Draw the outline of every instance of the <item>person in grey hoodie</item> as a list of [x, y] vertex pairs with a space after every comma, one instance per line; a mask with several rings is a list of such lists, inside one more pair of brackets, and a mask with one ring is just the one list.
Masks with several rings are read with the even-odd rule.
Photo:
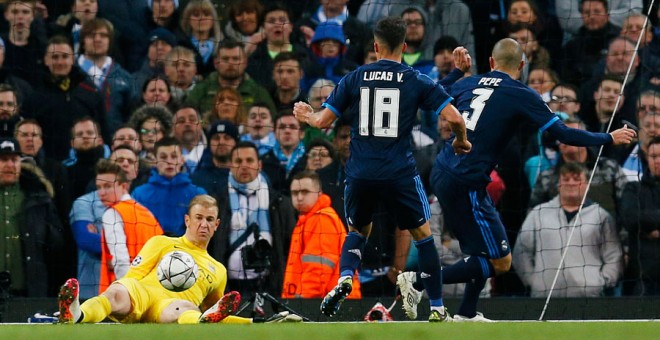
[[[587, 170], [584, 165], [577, 163], [565, 163], [560, 170], [559, 195], [552, 200], [534, 207], [525, 219], [513, 250], [513, 265], [522, 282], [529, 288], [531, 297], [546, 297], [549, 293], [563, 254], [568, 249], [553, 292], [553, 297], [595, 297], [603, 295], [605, 289], [614, 287], [623, 273], [622, 247], [614, 221], [610, 214], [597, 204], [587, 199], [578, 217], [578, 209], [587, 188]], [[575, 230], [569, 243], [569, 236], [574, 226]]]

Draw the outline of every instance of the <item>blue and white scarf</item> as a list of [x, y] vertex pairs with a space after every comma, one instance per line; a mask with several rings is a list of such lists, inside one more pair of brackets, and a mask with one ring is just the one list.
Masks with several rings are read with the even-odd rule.
[[[267, 240], [272, 246], [272, 236], [270, 230], [269, 207], [269, 190], [267, 181], [260, 173], [256, 179], [248, 183], [238, 183], [230, 172], [228, 176], [229, 201], [232, 214], [229, 229], [229, 243], [233, 245], [244, 233], [248, 232], [248, 226], [253, 223], [257, 223], [259, 229], [258, 233], [261, 238]], [[244, 270], [240, 251], [244, 246], [253, 244], [255, 242], [254, 233], [251, 232], [245, 241], [241, 244], [237, 246], [235, 251], [230, 256], [227, 265], [229, 279], [254, 279], [260, 275], [252, 270]]]
[[83, 54], [78, 57], [78, 64], [83, 71], [92, 79], [97, 89], [100, 89], [107, 78], [112, 64], [112, 58], [106, 56], [104, 63], [102, 67], [98, 67], [92, 60], [87, 59]]
[[289, 158], [283, 153], [279, 143], [277, 141], [273, 148], [273, 152], [280, 162], [280, 164], [286, 169], [286, 174], [288, 177], [291, 171], [299, 160], [299, 159], [303, 157], [305, 153], [305, 148], [303, 143], [301, 141]]
[[196, 48], [202, 58], [202, 59], [205, 64], [209, 60], [212, 55], [215, 45], [213, 39], [209, 39], [200, 41], [195, 37], [191, 35], [191, 42]]

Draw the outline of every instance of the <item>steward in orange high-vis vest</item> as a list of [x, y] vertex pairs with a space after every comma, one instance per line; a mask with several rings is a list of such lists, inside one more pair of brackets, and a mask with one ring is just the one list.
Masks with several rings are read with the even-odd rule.
[[[125, 274], [120, 268], [124, 268], [128, 271], [128, 266], [134, 261], [140, 261], [135, 258], [144, 245], [151, 237], [164, 234], [158, 222], [151, 212], [146, 208], [132, 199], [116, 202], [104, 215], [104, 230], [102, 234], [102, 249], [99, 294], [105, 291], [110, 284], [118, 278], [116, 274], [122, 274], [119, 278]], [[121, 243], [121, 234], [116, 228], [112, 232], [113, 236], [107, 235], [105, 231], [109, 231], [105, 222], [106, 214], [114, 215], [111, 210], [114, 209], [122, 220], [115, 219], [112, 215], [116, 227], [118, 223], [123, 223], [123, 235], [126, 243]], [[115, 242], [109, 243], [107, 239], [114, 239]]]
[[[335, 287], [339, 278], [339, 262], [342, 246], [347, 233], [341, 220], [331, 205], [330, 197], [319, 192], [314, 194], [318, 194], [318, 199], [308, 212], [300, 215], [296, 226], [292, 234], [291, 242], [284, 279], [282, 298], [322, 298]], [[359, 281], [357, 277], [353, 282], [353, 292], [348, 296], [349, 300], [362, 298]], [[292, 199], [297, 199], [297, 195], [292, 195]]]

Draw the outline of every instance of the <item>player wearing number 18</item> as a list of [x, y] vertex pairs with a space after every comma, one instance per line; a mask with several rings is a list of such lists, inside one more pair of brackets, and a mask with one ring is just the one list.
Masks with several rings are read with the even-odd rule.
[[[490, 175], [512, 135], [525, 121], [531, 121], [543, 131], [547, 131], [563, 143], [578, 146], [592, 146], [629, 143], [635, 135], [634, 131], [625, 127], [610, 133], [594, 133], [566, 127], [535, 92], [517, 80], [523, 66], [522, 49], [514, 39], [502, 39], [494, 46], [490, 60], [491, 72], [467, 78], [453, 85], [450, 92], [466, 123], [468, 137], [474, 146], [470, 154], [457, 155], [446, 148], [437, 156], [431, 175], [432, 190], [441, 204], [446, 226], [459, 241], [462, 251], [469, 257], [443, 269], [443, 284], [467, 282], [463, 301], [453, 321], [491, 321], [476, 312], [478, 298], [487, 278], [508, 272], [511, 264], [511, 251], [504, 227], [495, 208], [486, 191], [486, 187], [490, 180]], [[413, 297], [419, 295], [412, 290], [421, 290], [421, 286], [409, 283], [417, 281], [409, 272], [399, 275], [397, 283], [403, 291], [412, 292]], [[407, 315], [413, 315], [417, 300], [403, 300]]]
[[[324, 299], [320, 311], [329, 316], [334, 315], [345, 298], [351, 292], [352, 276], [359, 264], [366, 240], [371, 230], [372, 214], [379, 203], [395, 216], [398, 228], [410, 230], [419, 251], [419, 267], [425, 275], [422, 280], [431, 300], [431, 321], [448, 321], [441, 297], [441, 277], [440, 264], [429, 226], [430, 209], [411, 150], [412, 130], [419, 108], [439, 114], [448, 121], [452, 130], [457, 136], [453, 143], [453, 152], [463, 154], [470, 151], [471, 145], [466, 138], [465, 124], [455, 107], [450, 104], [452, 99], [443, 88], [424, 75], [401, 63], [402, 54], [405, 49], [406, 24], [400, 17], [387, 17], [379, 21], [374, 28], [374, 48], [378, 61], [361, 67], [345, 76], [340, 82], [323, 105], [324, 110], [314, 113], [310, 105], [300, 102], [295, 104], [294, 113], [299, 120], [315, 127], [327, 128], [337, 117], [351, 123], [350, 157], [346, 165], [345, 207], [349, 230], [342, 249], [340, 261], [340, 276], [338, 284]], [[461, 56], [466, 57], [464, 50]]]

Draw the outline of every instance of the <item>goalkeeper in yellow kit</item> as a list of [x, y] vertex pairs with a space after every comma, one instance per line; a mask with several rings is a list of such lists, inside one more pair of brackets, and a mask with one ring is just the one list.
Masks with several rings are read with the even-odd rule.
[[[254, 319], [231, 316], [237, 309], [240, 302], [240, 293], [231, 292], [223, 296], [227, 278], [226, 268], [207, 253], [207, 245], [219, 225], [217, 201], [209, 195], [199, 195], [192, 199], [185, 219], [186, 231], [182, 237], [176, 238], [157, 236], [150, 239], [144, 246], [132, 263], [127, 275], [113, 282], [105, 292], [80, 304], [78, 298], [79, 286], [76, 279], [70, 279], [62, 286], [58, 298], [60, 323], [94, 323], [101, 322], [107, 317], [114, 321], [125, 323], [178, 323], [183, 324], [206, 323], [253, 323]], [[157, 267], [163, 255], [175, 250], [185, 251], [193, 257], [199, 268], [198, 279], [192, 287], [182, 292], [174, 292], [166, 289], [158, 282]], [[268, 321], [300, 321], [301, 317], [284, 312], [273, 316]]]

